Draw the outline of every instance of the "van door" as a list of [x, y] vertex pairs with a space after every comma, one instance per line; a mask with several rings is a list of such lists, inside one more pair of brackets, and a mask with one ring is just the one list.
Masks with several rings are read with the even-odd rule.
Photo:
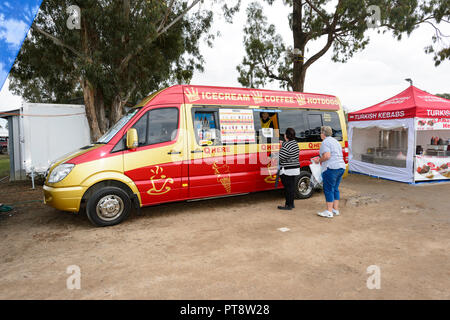
[[[216, 107], [193, 107], [187, 111], [188, 117], [188, 125], [191, 129], [189, 148], [189, 154], [190, 158], [189, 167], [189, 198], [205, 198], [217, 196], [245, 193], [251, 192], [255, 190], [255, 176], [257, 172], [255, 171], [257, 161], [255, 151], [253, 154], [253, 159], [251, 159], [250, 152], [251, 147], [250, 143], [228, 144], [223, 144], [220, 123], [220, 108]], [[243, 124], [232, 128], [237, 131], [246, 129], [244, 123], [253, 123], [251, 114], [244, 111], [241, 115], [237, 109], [243, 109], [244, 108], [223, 108], [227, 110], [234, 110], [238, 115], [236, 121], [242, 121]], [[255, 141], [253, 141], [252, 146], [256, 147]]]
[[180, 129], [180, 124], [183, 128], [184, 118], [181, 107], [173, 106], [166, 106], [162, 107], [155, 107], [149, 110], [131, 126], [136, 129], [138, 133], [139, 145], [136, 149], [124, 151], [124, 168], [125, 174], [133, 180], [140, 192], [142, 204], [147, 205], [179, 200], [183, 186], [184, 179], [187, 179], [187, 172], [183, 171], [183, 157], [186, 153], [186, 147], [185, 136]]

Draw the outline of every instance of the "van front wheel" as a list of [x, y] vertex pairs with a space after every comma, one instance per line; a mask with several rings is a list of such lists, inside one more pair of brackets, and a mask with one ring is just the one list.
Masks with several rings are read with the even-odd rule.
[[297, 177], [296, 182], [296, 190], [295, 188], [296, 194], [296, 198], [299, 199], [306, 199], [311, 197], [314, 191], [312, 186], [311, 185], [311, 173], [310, 173], [306, 171], [301, 171], [299, 176]]
[[131, 206], [131, 201], [127, 193], [121, 189], [116, 187], [106, 187], [97, 191], [88, 199], [86, 207], [86, 213], [90, 221], [96, 226], [100, 227], [116, 225], [126, 219], [129, 214]]

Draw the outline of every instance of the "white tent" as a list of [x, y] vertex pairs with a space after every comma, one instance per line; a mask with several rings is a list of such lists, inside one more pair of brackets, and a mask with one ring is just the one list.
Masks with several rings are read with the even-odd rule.
[[[410, 87], [394, 97], [368, 108], [349, 114], [349, 171], [392, 180], [410, 183], [420, 181], [443, 180], [450, 180], [450, 114], [450, 101], [430, 94], [411, 85]], [[434, 146], [431, 142], [431, 137], [439, 137]]]
[[[388, 179], [398, 181], [411, 183], [414, 179], [414, 155], [415, 143], [414, 139], [415, 133], [413, 117], [406, 119], [398, 119], [371, 121], [349, 122], [349, 170], [351, 171]], [[380, 135], [383, 141], [389, 143], [384, 147], [380, 147]], [[367, 153], [367, 149], [374, 149], [369, 153], [375, 155], [371, 160]], [[391, 150], [388, 156], [383, 148]], [[391, 139], [396, 136], [395, 140]]]

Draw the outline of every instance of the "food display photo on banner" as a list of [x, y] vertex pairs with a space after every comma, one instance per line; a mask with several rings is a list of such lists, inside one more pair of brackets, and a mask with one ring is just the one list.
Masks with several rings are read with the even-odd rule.
[[443, 179], [450, 179], [450, 158], [443, 157], [441, 158], [425, 156], [421, 156], [417, 155], [416, 158], [416, 165], [417, 169], [416, 170], [415, 177], [417, 181], [422, 180], [430, 180], [434, 179], [438, 180]]
[[417, 118], [416, 121], [416, 125], [417, 131], [434, 130], [450, 130], [450, 118], [432, 118], [434, 119], [428, 118]]
[[220, 128], [222, 143], [226, 144], [241, 143], [255, 143], [256, 139], [254, 125], [253, 111], [246, 109], [220, 109], [219, 114]]
[[416, 118], [416, 145], [415, 168], [415, 181], [450, 180], [450, 118]]

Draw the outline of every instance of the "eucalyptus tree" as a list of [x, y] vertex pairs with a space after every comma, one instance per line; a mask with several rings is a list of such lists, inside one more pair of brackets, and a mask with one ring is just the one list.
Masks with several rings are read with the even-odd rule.
[[196, 70], [203, 71], [203, 58], [199, 49], [199, 44], [203, 39], [211, 46], [216, 35], [211, 30], [213, 19], [213, 5], [220, 5], [227, 20], [231, 21], [233, 15], [239, 8], [240, 0], [227, 1], [219, 0], [208, 1], [205, 5], [204, 0], [44, 0], [37, 16], [18, 56], [11, 73], [10, 89], [29, 101], [67, 103], [75, 97], [82, 95], [91, 132], [91, 136], [94, 141], [122, 116], [124, 106], [131, 102], [136, 102], [151, 92], [174, 83], [188, 83]]
[[[307, 71], [310, 66], [324, 56], [329, 50], [333, 51], [332, 60], [336, 62], [345, 62], [357, 52], [363, 50], [369, 42], [368, 29], [377, 28], [378, 32], [385, 32], [390, 30], [399, 41], [404, 34], [411, 34], [420, 24], [428, 24], [435, 29], [429, 45], [424, 49], [428, 53], [434, 53], [435, 64], [439, 65], [442, 61], [450, 57], [450, 46], [445, 41], [446, 36], [439, 28], [439, 23], [445, 24], [449, 23], [450, 13], [450, 1], [446, 0], [333, 0], [263, 0], [271, 6], [284, 4], [289, 7], [289, 15], [284, 19], [278, 19], [279, 23], [288, 23], [292, 32], [292, 40], [289, 47], [277, 32], [275, 25], [269, 24], [263, 10], [260, 1], [251, 3], [247, 9], [247, 22], [244, 28], [244, 42], [246, 54], [242, 62], [237, 68], [240, 74], [238, 80], [242, 85], [249, 87], [257, 87], [264, 86], [269, 82], [278, 81], [281, 87], [296, 91], [303, 91]], [[322, 46], [315, 52], [310, 51], [310, 43], [319, 40]]]

